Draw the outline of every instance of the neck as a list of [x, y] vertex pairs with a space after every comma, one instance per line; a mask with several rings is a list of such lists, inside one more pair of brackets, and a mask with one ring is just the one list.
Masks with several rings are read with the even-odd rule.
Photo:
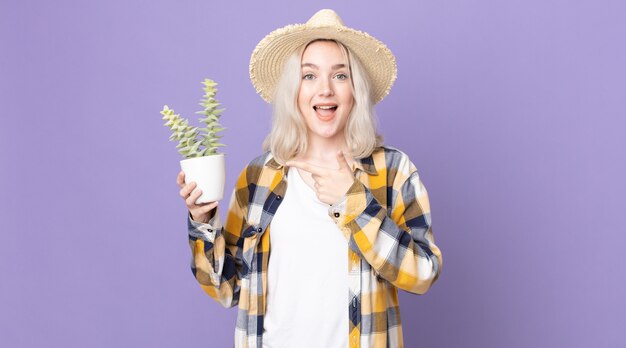
[[351, 158], [350, 154], [350, 150], [344, 137], [337, 137], [329, 139], [316, 137], [309, 135], [306, 153], [302, 154], [301, 157], [306, 160], [319, 163], [319, 164], [330, 163], [336, 164], [337, 160], [336, 159], [337, 152], [340, 150], [347, 154], [347, 158]]

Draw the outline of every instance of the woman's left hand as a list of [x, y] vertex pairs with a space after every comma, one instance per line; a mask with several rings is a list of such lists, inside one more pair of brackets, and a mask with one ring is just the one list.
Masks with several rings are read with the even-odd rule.
[[339, 164], [339, 169], [323, 167], [299, 161], [292, 160], [287, 162], [286, 166], [295, 167], [311, 173], [315, 182], [314, 186], [318, 199], [322, 202], [331, 205], [339, 203], [348, 190], [354, 184], [354, 175], [342, 151], [338, 151], [337, 156], [337, 161]]

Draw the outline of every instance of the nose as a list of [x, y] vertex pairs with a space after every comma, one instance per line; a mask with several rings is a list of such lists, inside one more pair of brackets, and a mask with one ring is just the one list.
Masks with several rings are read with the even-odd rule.
[[319, 79], [320, 83], [319, 95], [325, 97], [331, 96], [334, 95], [334, 91], [330, 79], [326, 78], [321, 78]]

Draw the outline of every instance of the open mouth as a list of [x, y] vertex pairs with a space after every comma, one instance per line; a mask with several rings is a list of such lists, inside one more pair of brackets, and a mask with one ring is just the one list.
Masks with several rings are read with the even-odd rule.
[[314, 111], [315, 110], [317, 117], [323, 121], [329, 121], [333, 119], [338, 106], [336, 105], [328, 104], [330, 105], [317, 105], [313, 106]]
[[328, 111], [334, 111], [337, 109], [337, 105], [317, 105], [312, 107], [315, 109], [313, 110], [321, 112]]

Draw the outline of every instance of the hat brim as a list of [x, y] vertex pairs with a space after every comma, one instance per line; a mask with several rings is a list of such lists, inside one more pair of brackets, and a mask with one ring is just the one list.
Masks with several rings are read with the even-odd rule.
[[364, 32], [344, 27], [311, 27], [304, 24], [296, 24], [287, 26], [273, 31], [260, 41], [251, 56], [249, 71], [252, 82], [258, 94], [270, 104], [272, 101], [275, 87], [279, 81], [286, 59], [298, 48], [316, 39], [331, 39], [342, 43], [358, 58], [368, 75], [370, 84], [372, 102], [375, 104], [381, 101], [389, 92], [397, 76], [397, 70], [395, 58], [391, 51], [381, 42], [368, 34]]

